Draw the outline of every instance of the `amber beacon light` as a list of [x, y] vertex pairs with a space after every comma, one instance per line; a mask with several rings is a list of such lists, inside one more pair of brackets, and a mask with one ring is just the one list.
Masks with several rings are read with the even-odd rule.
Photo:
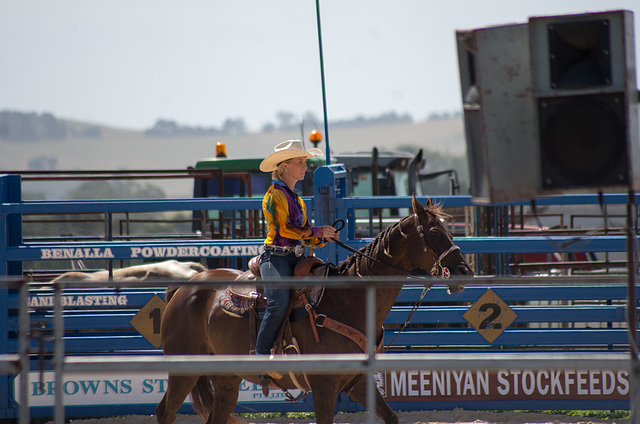
[[219, 142], [217, 142], [216, 145], [216, 157], [227, 157], [226, 148], [226, 147], [225, 143]]
[[322, 137], [321, 133], [316, 130], [312, 130], [310, 133], [309, 138], [309, 140], [313, 143], [314, 147], [318, 148], [318, 145], [322, 139]]

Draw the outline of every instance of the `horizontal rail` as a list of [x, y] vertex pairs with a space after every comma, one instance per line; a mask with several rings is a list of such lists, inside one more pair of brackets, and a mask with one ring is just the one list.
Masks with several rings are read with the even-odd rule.
[[[0, 214], [42, 214], [85, 213], [100, 213], [109, 212], [113, 213], [136, 212], [175, 211], [188, 210], [206, 210], [210, 209], [225, 210], [253, 209], [261, 210], [262, 204], [262, 199], [256, 198], [212, 198], [208, 199], [198, 198], [173, 198], [171, 199], [138, 199], [84, 200], [38, 201], [27, 201], [16, 203], [0, 203]], [[313, 198], [304, 197], [306, 204], [313, 203]]]
[[[513, 324], [524, 323], [553, 323], [616, 322], [625, 322], [625, 316], [626, 308], [622, 306], [598, 305], [557, 305], [523, 306], [511, 305], [510, 309], [518, 315]], [[411, 324], [429, 323], [434, 324], [444, 324], [467, 323], [463, 316], [469, 309], [468, 305], [462, 306], [428, 306], [417, 309], [412, 316]], [[403, 324], [412, 311], [412, 307], [393, 307], [384, 324]]]
[[[469, 288], [496, 287], [502, 288], [517, 285], [524, 289], [530, 286], [542, 287], [547, 286], [573, 286], [577, 289], [590, 285], [606, 287], [612, 284], [627, 285], [627, 277], [618, 275], [598, 275], [580, 276], [556, 276], [550, 278], [526, 276], [508, 277], [485, 276], [459, 277], [453, 276], [446, 280], [430, 277], [391, 277], [377, 276], [373, 278], [341, 277], [322, 280], [322, 284], [327, 287], [342, 287], [346, 285], [350, 288], [366, 288], [373, 285], [377, 288], [404, 286], [408, 284], [410, 288], [422, 290], [421, 282], [427, 285], [445, 286], [452, 282], [466, 284], [465, 291], [452, 294], [451, 296], [463, 295]], [[205, 284], [212, 287], [226, 287], [235, 282], [226, 280], [214, 280], [193, 282], [185, 281], [175, 281], [168, 279], [157, 279], [153, 280], [131, 281], [60, 281], [53, 283], [30, 283], [34, 286], [41, 288], [51, 288], [74, 289], [87, 288], [91, 289], [142, 288], [151, 288], [156, 289], [169, 285], [177, 287], [184, 286], [201, 287]], [[316, 287], [319, 281], [312, 279], [282, 278], [277, 280], [262, 280], [264, 284], [268, 284], [277, 287]], [[8, 281], [14, 286], [18, 285], [14, 278]], [[5, 283], [0, 279], [0, 287]], [[236, 284], [243, 285], [239, 280]]]
[[15, 374], [19, 373], [21, 369], [20, 362], [20, 356], [16, 354], [0, 354], [0, 374]]
[[[622, 235], [605, 235], [601, 236], [582, 237], [568, 236], [515, 236], [493, 237], [454, 237], [453, 239], [463, 253], [468, 254], [517, 253], [577, 252], [626, 252], [627, 237]], [[355, 249], [360, 249], [373, 240], [369, 238], [350, 241], [348, 244]], [[638, 241], [639, 237], [633, 237]], [[547, 264], [552, 267], [553, 263]]]
[[[623, 301], [627, 299], [627, 276], [602, 276], [602, 278], [591, 276], [560, 276], [551, 278], [531, 277], [513, 277], [503, 280], [498, 280], [491, 278], [476, 277], [469, 281], [464, 290], [460, 292], [449, 294], [445, 287], [438, 286], [431, 288], [424, 301], [448, 303], [455, 302], [472, 302], [478, 299], [489, 287], [505, 302], [510, 302], [523, 300], [530, 301], [545, 301], [616, 300]], [[416, 285], [406, 285], [401, 291], [395, 303], [408, 303], [413, 302], [420, 297], [423, 287]], [[640, 300], [640, 293], [636, 296]]]
[[[185, 258], [194, 257], [208, 257], [213, 254], [212, 247], [217, 246], [232, 246], [232, 250], [215, 253], [215, 257], [247, 257], [256, 256], [259, 249], [263, 248], [265, 242], [261, 239], [225, 239], [217, 240], [130, 241], [104, 242], [33, 243], [6, 247], [6, 261], [78, 259], [130, 259], [134, 258], [159, 259], [168, 257], [167, 247], [178, 249], [171, 257]], [[454, 241], [465, 254], [496, 253], [533, 253], [556, 252], [625, 252], [627, 240], [626, 236], [600, 236], [577, 240], [572, 237], [557, 236], [553, 237], [454, 237]], [[369, 243], [370, 239], [359, 239], [348, 243], [352, 248], [359, 249]], [[242, 250], [242, 246], [251, 248]], [[109, 256], [105, 258], [107, 248]]]
[[[444, 329], [434, 330], [416, 329], [404, 330], [398, 337], [394, 343], [394, 347], [403, 346], [409, 346], [413, 348], [429, 346], [434, 347], [439, 346], [497, 348], [501, 347], [518, 348], [536, 348], [553, 346], [558, 348], [593, 347], [599, 346], [604, 347], [612, 345], [624, 347], [630, 342], [627, 328], [607, 329], [565, 329], [545, 328], [523, 329], [506, 329], [494, 342], [488, 343], [474, 328], [468, 329]], [[399, 330], [387, 330], [384, 336], [385, 345], [391, 342]]]
[[[222, 210], [243, 209], [261, 209], [262, 198], [189, 198], [175, 199], [138, 199], [116, 200], [95, 200], [27, 201], [15, 203], [0, 203], [0, 214], [17, 213], [56, 213], [79, 212], [93, 213], [98, 212], [115, 212], [189, 210], [197, 210], [218, 209]], [[411, 206], [411, 196], [361, 196], [335, 199], [336, 207], [357, 208], [407, 208]], [[591, 194], [566, 195], [550, 196], [536, 199], [536, 204], [540, 206], [561, 205], [600, 205], [599, 195]], [[416, 198], [424, 204], [429, 198], [445, 207], [482, 206], [491, 206], [473, 203], [470, 196], [420, 196]], [[602, 196], [602, 202], [606, 205], [626, 205], [628, 197], [626, 193], [609, 193]], [[498, 206], [529, 205], [529, 202], [515, 202]], [[312, 205], [314, 201], [313, 197], [304, 196], [305, 203]], [[636, 194], [636, 202], [640, 202], [640, 194]], [[237, 205], [232, 207], [228, 204]]]
[[254, 355], [167, 355], [162, 357], [154, 356], [68, 356], [64, 358], [63, 368], [65, 372], [95, 372], [97, 366], [104, 372], [128, 371], [157, 372], [173, 372], [177, 374], [201, 375], [206, 373], [219, 374], [259, 374], [265, 371], [320, 373], [332, 372], [346, 374], [374, 369], [379, 371], [423, 369], [440, 370], [454, 369], [459, 370], [471, 370], [481, 368], [496, 370], [508, 368], [539, 369], [588, 368], [607, 369], [625, 369], [629, 367], [630, 358], [628, 353], [495, 353], [488, 353], [378, 354], [370, 357], [365, 354], [318, 355], [314, 354], [267, 359]]
[[[621, 305], [597, 305], [539, 305], [535, 306], [527, 305], [521, 306], [511, 304], [510, 308], [519, 316], [513, 323], [544, 323], [625, 322], [625, 307]], [[129, 326], [129, 322], [144, 304], [137, 308], [126, 311], [85, 310], [80, 313], [76, 310], [64, 312], [65, 326], [66, 331], [89, 330], [98, 333], [103, 330], [137, 331]], [[430, 305], [421, 307], [415, 310], [412, 315], [411, 324], [444, 324], [467, 323], [463, 316], [469, 309], [469, 305], [455, 306]], [[403, 324], [414, 308], [407, 306], [397, 306], [392, 308], [384, 324]], [[41, 315], [33, 315], [31, 319], [41, 324], [53, 324], [53, 313], [48, 313]], [[6, 321], [9, 327], [17, 327], [17, 317], [9, 317]]]

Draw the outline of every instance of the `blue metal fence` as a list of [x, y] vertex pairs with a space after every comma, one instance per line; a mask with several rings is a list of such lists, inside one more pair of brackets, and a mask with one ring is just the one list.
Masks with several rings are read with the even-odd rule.
[[[467, 325], [464, 314], [490, 287], [474, 286], [455, 296], [446, 295], [444, 288], [436, 287], [426, 296], [428, 301], [439, 305], [428, 305], [419, 309], [410, 327], [402, 333], [397, 342], [404, 350], [465, 349], [517, 349], [524, 344], [554, 349], [624, 349], [626, 345], [624, 285], [604, 285], [565, 286], [540, 284], [535, 286], [493, 287], [503, 302], [511, 305], [518, 318], [493, 342], [488, 342]], [[22, 239], [22, 215], [36, 213], [106, 213], [193, 210], [260, 210], [261, 199], [190, 199], [74, 201], [20, 201], [20, 176], [0, 176], [0, 276], [22, 276], [22, 261], [89, 259], [181, 259], [197, 257], [249, 257], [258, 254], [262, 239], [139, 241], [103, 241], [60, 243], [33, 242], [25, 243]], [[106, 289], [89, 292], [67, 292], [64, 296], [127, 296], [127, 305], [113, 305], [106, 308], [77, 308], [66, 311], [65, 328], [70, 332], [65, 341], [68, 352], [87, 354], [119, 351], [161, 353], [129, 321], [155, 295], [162, 295], [162, 290], [124, 291], [116, 292]], [[411, 202], [409, 197], [345, 197], [343, 170], [338, 166], [321, 168], [315, 179], [314, 197], [304, 198], [317, 223], [325, 224], [341, 218], [347, 222], [345, 243], [358, 248], [369, 242], [370, 238], [356, 238], [358, 210], [372, 211], [377, 208], [408, 208]], [[548, 252], [625, 252], [627, 237], [620, 235], [600, 235], [577, 238], [569, 236], [475, 237], [454, 237], [464, 254]], [[391, 404], [401, 409], [476, 408], [551, 408], [555, 406], [622, 409], [628, 406], [628, 397], [618, 394], [600, 401], [579, 397], [548, 400], [533, 397], [508, 399], [461, 397], [456, 401], [444, 397], [412, 399], [396, 397]], [[17, 353], [17, 296], [6, 289], [0, 289], [0, 309], [7, 318], [0, 319], [0, 353]], [[627, 203], [627, 196], [622, 194], [556, 196], [537, 200], [537, 205], [621, 205]], [[387, 343], [396, 335], [397, 327], [408, 313], [406, 303], [417, 298], [416, 287], [406, 286], [387, 321], [390, 327], [384, 336]], [[15, 376], [0, 376], [0, 418], [15, 417], [16, 407], [12, 393]], [[257, 408], [264, 410], [311, 410], [310, 402], [295, 405], [245, 402], [238, 410]], [[114, 414], [113, 407], [85, 406], [68, 407], [68, 415], [91, 415]], [[446, 208], [474, 206], [468, 196], [442, 196], [434, 199]], [[349, 253], [332, 245], [315, 252], [322, 259], [338, 263]], [[50, 310], [33, 306], [32, 321], [50, 330], [51, 320]], [[153, 413], [154, 404], [118, 406], [118, 413]], [[42, 343], [46, 351], [47, 339], [31, 340], [33, 352], [32, 370], [37, 371], [40, 365], [37, 355]], [[389, 377], [397, 389], [412, 379], [411, 375], [399, 375]], [[359, 409], [342, 397], [338, 405], [341, 411]], [[536, 329], [530, 324], [561, 323], [561, 327]], [[532, 302], [564, 302], [564, 304], [530, 306], [517, 303]], [[34, 415], [50, 415], [51, 407], [34, 408]], [[575, 304], [580, 297], [587, 305]], [[33, 297], [46, 297], [43, 291]], [[598, 321], [597, 329], [590, 325]]]

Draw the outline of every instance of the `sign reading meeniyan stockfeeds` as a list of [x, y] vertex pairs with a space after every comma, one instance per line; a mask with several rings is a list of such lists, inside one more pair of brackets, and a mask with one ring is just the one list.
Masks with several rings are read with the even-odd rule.
[[554, 370], [502, 369], [495, 372], [484, 370], [417, 370], [395, 371], [377, 374], [376, 383], [388, 401], [420, 401], [503, 400], [621, 400], [628, 399], [630, 387], [628, 370], [572, 369]]

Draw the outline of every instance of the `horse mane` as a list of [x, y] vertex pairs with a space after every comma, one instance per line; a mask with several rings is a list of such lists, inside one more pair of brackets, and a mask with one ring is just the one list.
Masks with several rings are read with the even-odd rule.
[[444, 206], [440, 203], [429, 202], [425, 207], [426, 212], [435, 216], [436, 218], [441, 219], [448, 219], [452, 218], [452, 216], [444, 211]]
[[[397, 229], [399, 228], [400, 233], [404, 235], [401, 226], [404, 221], [413, 215], [409, 215], [404, 217], [395, 223], [384, 229], [372, 240], [372, 242], [359, 249], [359, 252], [375, 257], [372, 255], [381, 245], [384, 246], [385, 253], [387, 253], [387, 248], [390, 235]], [[359, 269], [362, 258], [363, 255], [353, 254], [338, 265], [337, 272], [341, 274], [347, 271], [351, 266], [356, 265], [357, 272], [359, 275]], [[452, 217], [444, 211], [442, 203], [428, 202], [424, 210], [438, 219], [448, 219]]]

